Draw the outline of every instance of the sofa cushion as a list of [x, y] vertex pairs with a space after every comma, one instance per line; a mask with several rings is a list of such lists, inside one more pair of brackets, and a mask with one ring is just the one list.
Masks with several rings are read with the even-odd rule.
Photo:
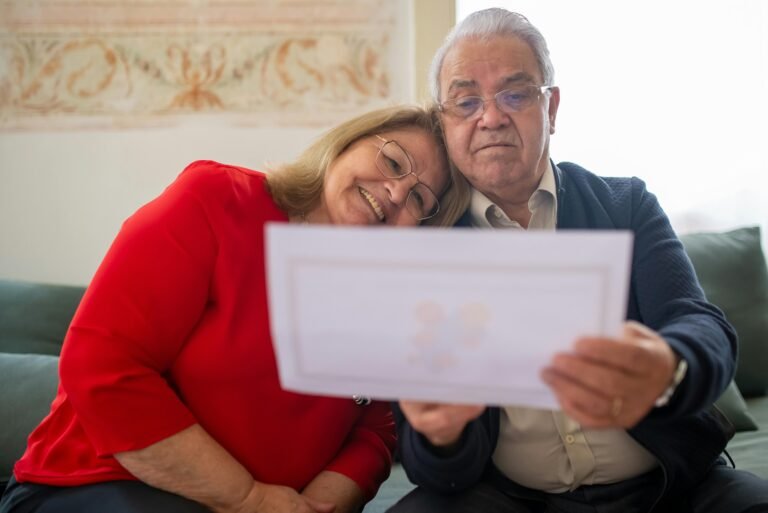
[[764, 479], [768, 479], [768, 396], [767, 396], [747, 400], [749, 410], [760, 427], [758, 431], [737, 433], [727, 446], [727, 451], [734, 460], [736, 468], [752, 472]]
[[753, 431], [758, 429], [758, 425], [755, 419], [749, 411], [748, 407], [735, 382], [733, 380], [715, 404], [726, 417], [733, 425], [736, 432]]
[[58, 382], [58, 357], [48, 355], [0, 353], [0, 418], [4, 419], [0, 432], [0, 481], [7, 481], [10, 477], [14, 463], [22, 454], [26, 446], [26, 438], [48, 412], [56, 393]]
[[681, 239], [692, 262], [702, 286], [709, 300], [722, 309], [728, 319], [737, 331], [739, 338], [739, 355], [735, 381], [744, 397], [764, 395], [768, 389], [768, 305], [768, 271], [761, 244], [760, 227], [748, 227], [721, 233], [701, 233], [682, 235]]
[[0, 352], [9, 353], [33, 353], [58, 355], [66, 332], [76, 309], [84, 293], [84, 287], [23, 282], [7, 280], [0, 280]]

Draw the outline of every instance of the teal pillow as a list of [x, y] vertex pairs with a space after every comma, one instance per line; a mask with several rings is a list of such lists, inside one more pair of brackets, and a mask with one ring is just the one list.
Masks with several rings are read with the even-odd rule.
[[0, 481], [6, 481], [11, 477], [13, 464], [24, 453], [27, 437], [50, 410], [50, 406], [55, 396], [58, 383], [58, 357], [48, 355], [0, 353], [0, 417], [3, 421], [0, 430]]
[[728, 419], [734, 427], [736, 432], [747, 431], [754, 431], [758, 430], [758, 423], [748, 410], [748, 407], [741, 394], [735, 382], [732, 380], [730, 384], [715, 404], [718, 408]]
[[692, 262], [700, 282], [709, 300], [720, 308], [737, 331], [739, 338], [739, 355], [735, 381], [744, 397], [765, 395], [768, 390], [768, 270], [762, 249], [760, 227], [748, 227], [720, 233], [699, 233], [684, 235], [680, 237]]

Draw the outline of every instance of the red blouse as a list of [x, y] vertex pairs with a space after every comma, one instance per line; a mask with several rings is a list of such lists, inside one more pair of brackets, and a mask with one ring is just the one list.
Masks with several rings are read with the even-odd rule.
[[270, 200], [263, 173], [201, 160], [190, 165], [159, 197], [138, 210], [124, 224], [93, 279], [73, 319], [63, 346], [60, 362], [61, 383], [49, 414], [29, 437], [27, 450], [15, 467], [16, 480], [58, 485], [76, 485], [110, 480], [135, 479], [112, 457], [113, 453], [143, 448], [198, 423], [259, 481], [302, 489], [322, 470], [332, 470], [350, 477], [370, 499], [388, 474], [395, 440], [392, 416], [387, 403], [358, 406], [350, 399], [316, 397], [283, 391], [279, 385], [269, 326], [264, 255], [264, 222], [287, 222], [287, 216]]

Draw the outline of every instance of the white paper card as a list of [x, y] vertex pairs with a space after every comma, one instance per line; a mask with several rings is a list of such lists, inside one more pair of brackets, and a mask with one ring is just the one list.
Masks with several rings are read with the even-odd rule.
[[628, 231], [583, 231], [533, 232], [498, 230], [311, 226], [273, 223], [267, 226], [267, 255], [270, 320], [281, 383], [284, 389], [305, 393], [348, 397], [359, 395], [386, 400], [401, 398], [435, 401], [557, 408], [555, 397], [538, 376], [555, 352], [568, 350], [579, 335], [617, 335], [625, 317], [632, 239]]

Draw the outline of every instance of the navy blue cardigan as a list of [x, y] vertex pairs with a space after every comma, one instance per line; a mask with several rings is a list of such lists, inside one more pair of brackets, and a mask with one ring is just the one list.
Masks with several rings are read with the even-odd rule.
[[[635, 235], [627, 317], [656, 330], [689, 365], [686, 377], [667, 406], [655, 409], [629, 433], [659, 460], [665, 478], [664, 487], [659, 498], [670, 499], [684, 495], [718, 459], [729, 438], [727, 422], [710, 406], [727, 386], [734, 373], [737, 347], [735, 332], [719, 309], [707, 302], [682, 245], [653, 194], [647, 191], [644, 182], [637, 178], [613, 178], [599, 177], [572, 163], [553, 164], [558, 198], [557, 229], [630, 229]], [[465, 429], [456, 452], [447, 457], [435, 455], [426, 439], [413, 430], [395, 404], [395, 416], [398, 424], [400, 456], [409, 479], [416, 484], [436, 492], [451, 493], [466, 489], [480, 480], [493, 464], [491, 458], [498, 437], [500, 409], [491, 406]], [[468, 226], [469, 221], [466, 213], [458, 225]]]

